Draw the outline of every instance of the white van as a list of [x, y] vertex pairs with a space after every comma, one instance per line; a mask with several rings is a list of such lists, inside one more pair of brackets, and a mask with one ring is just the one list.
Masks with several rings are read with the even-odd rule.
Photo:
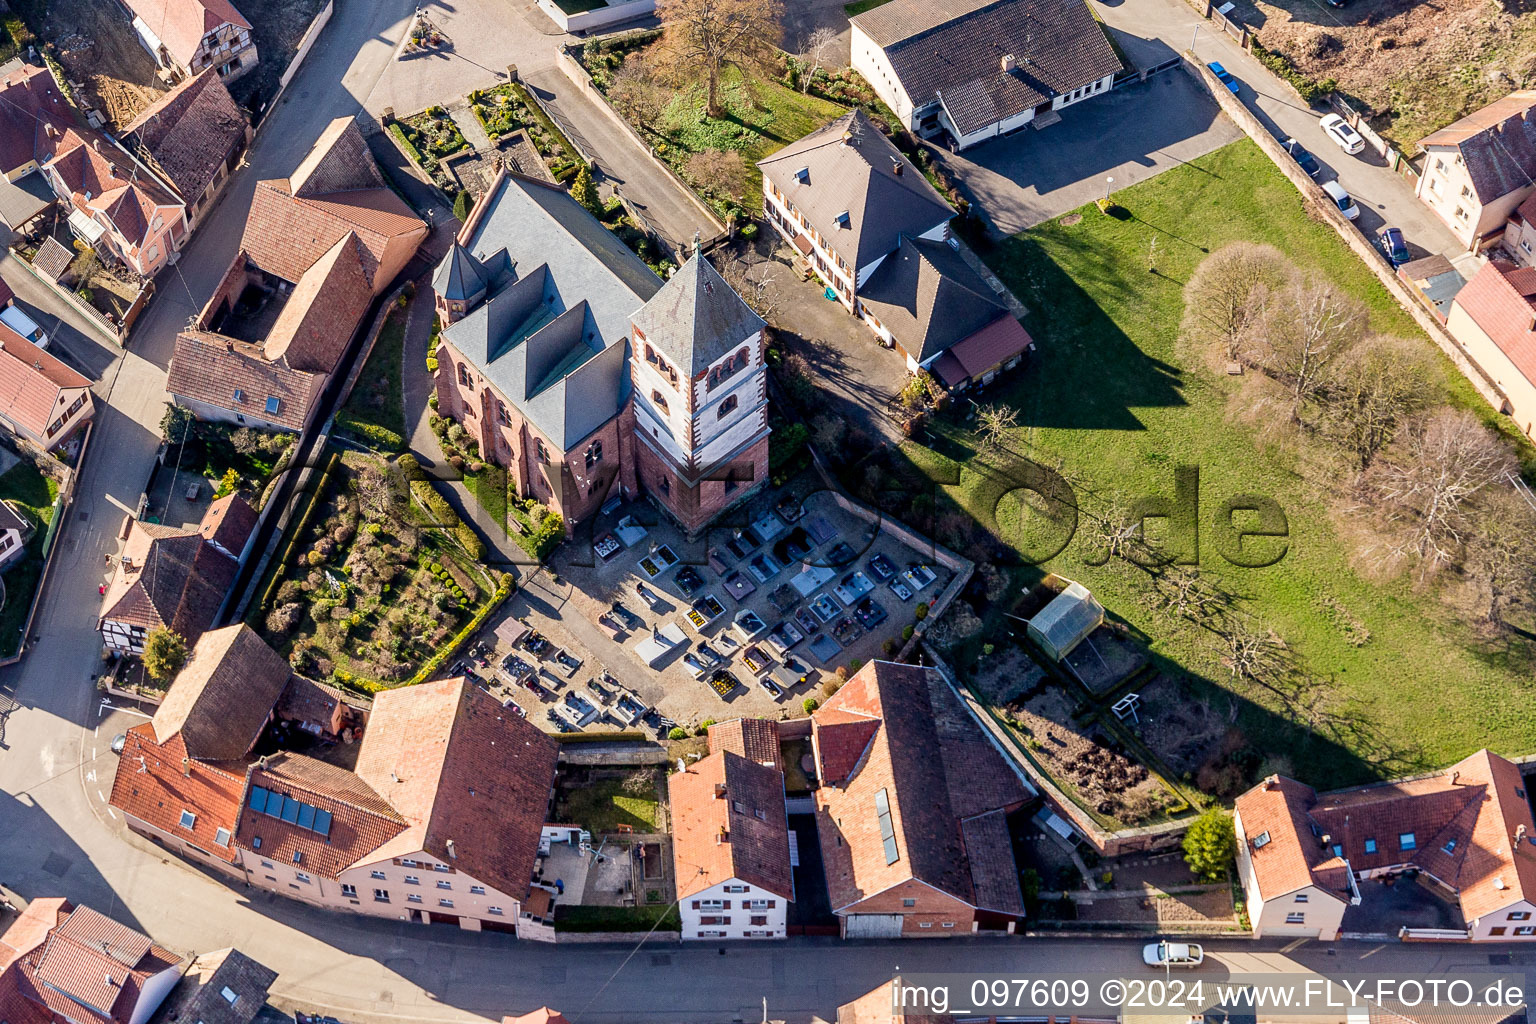
[[27, 340], [41, 348], [46, 350], [50, 340], [44, 331], [24, 312], [18, 307], [12, 305], [0, 310], [0, 321]]

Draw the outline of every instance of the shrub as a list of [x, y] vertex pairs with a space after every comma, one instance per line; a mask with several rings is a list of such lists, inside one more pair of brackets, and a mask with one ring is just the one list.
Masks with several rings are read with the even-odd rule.
[[901, 635], [903, 641], [909, 641], [912, 637], [915, 631], [914, 626], [908, 625], [903, 628]]
[[237, 470], [231, 467], [223, 475], [215, 491], [215, 496], [220, 498], [233, 494], [240, 482], [240, 476]]
[[182, 668], [187, 659], [187, 649], [184, 637], [164, 626], [151, 631], [146, 637], [142, 659], [143, 666], [150, 677], [158, 681], [168, 680]]
[[916, 605], [914, 610], [915, 618], [920, 622], [924, 620], [927, 616], [929, 611], [929, 605], [924, 602]]
[[1215, 881], [1225, 876], [1235, 856], [1236, 842], [1232, 819], [1219, 809], [1213, 807], [1193, 822], [1186, 833], [1182, 845], [1185, 859], [1192, 872], [1204, 879]]
[[337, 413], [336, 424], [379, 451], [400, 451], [406, 447], [404, 438], [398, 433], [385, 427], [363, 420], [346, 413]]
[[455, 529], [461, 524], [459, 517], [447, 500], [440, 494], [431, 481], [417, 478], [410, 481], [411, 495], [428, 513], [433, 520], [433, 524], [450, 530]]
[[428, 354], [425, 361], [427, 371], [431, 374], [437, 374], [439, 363], [437, 357], [432, 354]]
[[388, 126], [388, 131], [405, 152], [411, 160], [421, 166], [426, 167], [426, 160], [412, 141], [413, 132], [409, 137], [402, 125], [395, 121]]
[[758, 226], [754, 223], [749, 223], [741, 228], [738, 233], [743, 240], [750, 240], [754, 238], [758, 232]]
[[[470, 525], [462, 522], [454, 529], [455, 536], [468, 553], [472, 559], [478, 562], [484, 561], [486, 553], [485, 544]], [[462, 595], [462, 591], [458, 592]]]
[[673, 741], [680, 741], [688, 738], [688, 733], [680, 727], [673, 727], [668, 734], [668, 738]]
[[807, 697], [802, 703], [802, 707], [806, 714], [811, 714], [820, 706], [818, 701], [814, 698]]
[[408, 482], [422, 478], [419, 461], [413, 454], [407, 453], [400, 456], [397, 461], [397, 465], [403, 476]]
[[854, 659], [849, 662], [848, 668], [849, 674], [856, 673], [863, 663], [862, 659]]

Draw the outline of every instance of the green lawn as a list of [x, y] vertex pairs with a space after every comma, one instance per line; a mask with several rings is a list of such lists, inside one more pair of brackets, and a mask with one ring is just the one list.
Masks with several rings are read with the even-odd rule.
[[656, 795], [635, 796], [625, 792], [622, 780], [600, 779], [589, 784], [564, 788], [558, 793], [555, 819], [563, 823], [578, 825], [594, 834], [615, 832], [620, 824], [631, 826], [637, 833], [653, 833], [657, 827], [658, 801]]
[[[1531, 652], [1518, 641], [1490, 642], [1472, 635], [1433, 592], [1417, 592], [1406, 580], [1370, 581], [1355, 570], [1351, 545], [1337, 533], [1326, 490], [1336, 482], [1261, 443], [1252, 429], [1230, 418], [1231, 398], [1241, 383], [1183, 355], [1177, 339], [1184, 283], [1207, 251], [1237, 239], [1269, 243], [1366, 302], [1376, 331], [1423, 339], [1415, 324], [1328, 227], [1306, 216], [1302, 198], [1251, 142], [1241, 141], [1115, 195], [1129, 215], [1119, 220], [1088, 206], [1001, 243], [986, 258], [1032, 312], [1026, 323], [1040, 350], [1033, 365], [1007, 379], [987, 397], [1020, 410], [1013, 447], [1045, 463], [1060, 459], [1085, 509], [1104, 508], [1110, 496], [1172, 495], [1175, 466], [1199, 466], [1202, 573], [1237, 594], [1243, 605], [1275, 629], [1320, 685], [1299, 703], [1246, 687], [1231, 694], [1216, 644], [1206, 632], [1150, 606], [1146, 573], [1115, 560], [1102, 568], [1086, 564], [1081, 536], [1043, 567], [1084, 582], [1111, 612], [1145, 633], [1159, 668], [1188, 679], [1188, 695], [1234, 715], [1247, 745], [1324, 788], [1450, 763], [1484, 745], [1510, 756], [1536, 748], [1536, 708], [1519, 697], [1531, 680]], [[941, 422], [931, 448], [910, 442], [902, 449], [912, 465], [937, 480], [959, 472], [960, 484], [940, 492], [939, 511], [952, 499], [982, 518], [993, 507], [1011, 545], [1045, 555], [1045, 531], [1021, 522], [1020, 506], [974, 456], [970, 429]], [[1273, 568], [1240, 570], [1220, 559], [1208, 528], [1222, 500], [1246, 492], [1278, 500], [1290, 519], [1289, 553]], [[1445, 396], [1494, 422], [1495, 416], [1447, 361], [1441, 360]], [[1360, 624], [1371, 633], [1362, 647], [1348, 642]], [[1041, 569], [1021, 568], [1018, 583], [1038, 580]]]
[[403, 310], [395, 309], [389, 315], [347, 402], [336, 418], [337, 424], [363, 441], [385, 451], [404, 450], [406, 428], [402, 389], [402, 365], [407, 316]]
[[890, 2], [890, 0], [859, 0], [857, 2], [845, 4], [844, 9], [846, 14], [850, 17], [867, 12]]
[[472, 473], [467, 470], [462, 473], [462, 481], [487, 514], [505, 535], [508, 531], [507, 519], [508, 507], [508, 475], [504, 468], [492, 463], [483, 463], [484, 468], [478, 473]]
[[11, 657], [19, 647], [25, 622], [42, 570], [43, 543], [53, 515], [53, 505], [59, 491], [56, 482], [40, 473], [30, 463], [22, 462], [0, 476], [0, 500], [7, 500], [32, 522], [35, 529], [27, 544], [27, 551], [20, 561], [15, 562], [4, 572], [5, 602], [0, 611], [0, 657]]

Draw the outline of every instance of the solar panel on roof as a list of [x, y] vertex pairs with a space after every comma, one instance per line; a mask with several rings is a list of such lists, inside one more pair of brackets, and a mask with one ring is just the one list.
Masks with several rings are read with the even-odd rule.
[[297, 821], [298, 826], [311, 830], [315, 819], [316, 808], [306, 803], [300, 803]]
[[887, 791], [883, 788], [875, 794], [875, 802], [877, 813], [877, 819], [880, 826], [884, 849], [888, 864], [893, 863], [897, 860], [899, 855], [894, 835], [894, 830]]
[[261, 787], [252, 787], [249, 801], [249, 805], [253, 811], [261, 812], [265, 811], [268, 795], [268, 791]]
[[323, 836], [329, 837], [332, 820], [332, 816], [331, 812], [317, 808], [313, 827], [313, 831]]
[[284, 805], [281, 814], [282, 820], [289, 823], [296, 823], [299, 815], [300, 802], [290, 796], [284, 797]]

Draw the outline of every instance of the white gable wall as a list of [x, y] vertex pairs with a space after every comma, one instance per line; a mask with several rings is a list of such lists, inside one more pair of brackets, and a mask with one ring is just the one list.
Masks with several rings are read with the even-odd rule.
[[783, 896], [733, 878], [710, 887], [680, 902], [683, 940], [738, 939], [780, 939], [785, 938], [788, 900]]

